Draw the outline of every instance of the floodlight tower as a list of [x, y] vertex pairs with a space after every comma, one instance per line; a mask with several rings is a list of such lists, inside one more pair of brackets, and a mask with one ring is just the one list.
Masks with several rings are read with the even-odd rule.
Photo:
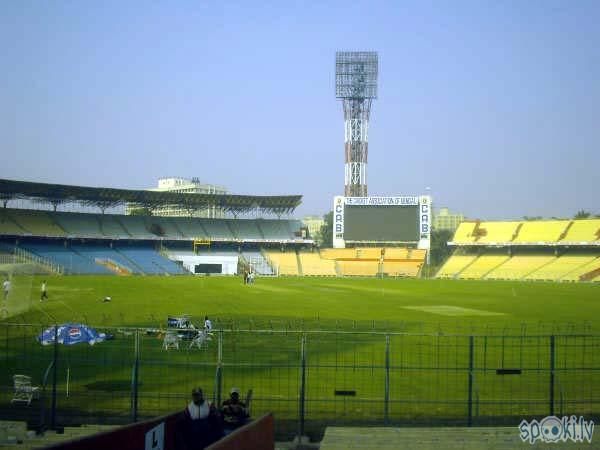
[[343, 100], [343, 105], [345, 125], [345, 196], [356, 197], [367, 197], [367, 182], [368, 126], [372, 99], [377, 98], [378, 56], [376, 52], [336, 52], [336, 98]]

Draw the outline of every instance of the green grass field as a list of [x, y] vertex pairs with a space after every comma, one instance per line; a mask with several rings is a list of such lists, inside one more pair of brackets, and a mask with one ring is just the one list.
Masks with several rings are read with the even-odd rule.
[[[139, 415], [152, 416], [182, 408], [192, 386], [201, 385], [214, 398], [220, 366], [223, 396], [231, 385], [254, 390], [253, 414], [274, 410], [282, 433], [296, 427], [301, 377], [301, 340], [305, 334], [306, 420], [318, 433], [326, 423], [380, 423], [387, 417], [391, 422], [464, 423], [467, 415], [470, 334], [474, 335], [472, 399], [474, 420], [485, 423], [527, 416], [546, 416], [549, 410], [550, 335], [555, 333], [555, 412], [597, 414], [600, 410], [600, 337], [580, 336], [598, 334], [600, 315], [600, 285], [436, 280], [293, 278], [258, 278], [255, 285], [245, 287], [237, 277], [109, 277], [67, 276], [48, 279], [50, 300], [38, 302], [40, 277], [15, 278], [15, 291], [7, 306], [14, 314], [4, 321], [34, 326], [0, 326], [0, 375], [4, 385], [1, 414], [15, 414], [10, 405], [10, 377], [15, 373], [30, 374], [39, 385], [52, 356], [52, 348], [39, 345], [34, 339], [45, 324], [82, 321], [115, 334], [115, 340], [92, 346], [82, 345], [59, 348], [59, 413], [62, 421], [128, 420], [131, 409], [131, 385], [135, 338], [124, 327], [141, 327], [139, 394]], [[161, 339], [144, 333], [143, 328], [165, 328], [167, 315], [189, 314], [198, 325], [206, 313], [222, 331], [222, 365], [218, 365], [218, 331], [208, 346], [198, 351], [183, 343], [179, 350], [163, 351]], [[521, 375], [497, 376], [498, 368], [522, 369]], [[355, 391], [355, 397], [334, 396], [336, 390]], [[100, 302], [107, 294], [114, 299], [109, 303]], [[65, 395], [69, 376], [69, 396]]]

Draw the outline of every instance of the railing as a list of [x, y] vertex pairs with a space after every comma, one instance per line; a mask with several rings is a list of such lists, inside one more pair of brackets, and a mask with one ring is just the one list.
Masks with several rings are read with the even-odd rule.
[[6, 245], [2, 245], [2, 247], [5, 251], [10, 252], [10, 256], [13, 258], [12, 263], [28, 263], [37, 265], [52, 273], [60, 274], [64, 274], [64, 268], [59, 264], [55, 263], [49, 259], [38, 256], [19, 247]]
[[[179, 349], [164, 350], [162, 338], [155, 330], [97, 327], [102, 331], [116, 335], [114, 339], [91, 346], [86, 344], [41, 346], [35, 338], [44, 327], [3, 323], [0, 330], [0, 418], [21, 416], [36, 423], [39, 409], [10, 405], [12, 386], [8, 383], [14, 373], [27, 374], [40, 384], [46, 370], [46, 383], [56, 387], [42, 398], [51, 397], [50, 423], [61, 425], [85, 423], [130, 423], [185, 408], [193, 387], [202, 387], [206, 398], [218, 404], [226, 398], [232, 386], [253, 391], [252, 414], [256, 417], [271, 410], [275, 414], [278, 439], [287, 439], [299, 434], [319, 436], [328, 425], [475, 425], [502, 424], [516, 427], [523, 418], [541, 418], [552, 414], [600, 417], [600, 335], [580, 333], [564, 334], [457, 334], [384, 332], [368, 331], [220, 330], [199, 348], [184, 340], [179, 342]], [[67, 397], [67, 373], [70, 379]]]

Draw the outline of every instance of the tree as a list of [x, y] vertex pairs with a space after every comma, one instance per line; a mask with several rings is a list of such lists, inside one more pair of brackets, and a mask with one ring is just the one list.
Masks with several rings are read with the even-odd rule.
[[587, 211], [583, 210], [580, 210], [575, 214], [574, 219], [586, 219], [591, 217], [591, 213]]
[[320, 235], [321, 240], [320, 247], [327, 248], [331, 248], [333, 245], [333, 210], [323, 216], [325, 223], [321, 226]]
[[523, 220], [528, 221], [539, 221], [543, 220], [543, 217], [541, 216], [525, 216], [524, 215]]
[[433, 229], [431, 235], [430, 264], [433, 266], [439, 266], [449, 257], [453, 249], [447, 245], [447, 242], [451, 240], [453, 236], [453, 231], [446, 229], [441, 229], [439, 230]]

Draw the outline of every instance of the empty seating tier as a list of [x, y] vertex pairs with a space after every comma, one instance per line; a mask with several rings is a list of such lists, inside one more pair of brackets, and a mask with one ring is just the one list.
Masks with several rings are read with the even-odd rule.
[[522, 278], [545, 265], [554, 261], [556, 257], [552, 255], [518, 255], [509, 259], [504, 263], [490, 272], [485, 278], [488, 279], [509, 279], [514, 280]]
[[596, 256], [586, 255], [565, 255], [558, 258], [554, 261], [544, 266], [525, 277], [525, 279], [532, 280], [551, 280], [549, 281], [557, 280], [575, 270], [586, 265], [595, 259], [596, 259]]
[[477, 279], [481, 278], [489, 272], [503, 263], [509, 258], [507, 255], [483, 255], [478, 258], [470, 265], [459, 274], [459, 278], [468, 279]]
[[12, 209], [5, 211], [13, 221], [27, 232], [22, 234], [29, 234], [38, 236], [59, 237], [67, 236], [66, 235], [65, 231], [56, 224], [50, 217], [51, 213], [45, 211]]
[[596, 270], [600, 269], [600, 256], [587, 263], [562, 276], [559, 280], [566, 281], [580, 281], [580, 277], [584, 276], [584, 275]]
[[568, 242], [572, 243], [600, 241], [600, 219], [592, 219], [588, 220], [574, 220], [568, 230], [564, 238], [561, 239], [561, 242]]
[[476, 237], [473, 236], [473, 232], [476, 226], [476, 222], [462, 222], [460, 224], [455, 232], [453, 239], [454, 243], [472, 243]]
[[457, 277], [462, 270], [463, 270], [476, 259], [476, 255], [452, 255], [446, 262], [440, 270], [437, 275], [438, 278], [450, 278]]
[[371, 261], [362, 261], [358, 260], [354, 261], [349, 261], [339, 260], [337, 263], [340, 269], [340, 273], [345, 276], [376, 276], [379, 272], [379, 262]]
[[570, 221], [528, 221], [523, 223], [516, 237], [513, 242], [518, 243], [547, 242], [556, 242], [568, 225]]
[[512, 241], [520, 223], [518, 222], [481, 222], [475, 231], [474, 242], [481, 243], [487, 243], [508, 242]]
[[197, 239], [243, 241], [291, 241], [300, 239], [301, 222], [296, 220], [232, 219], [212, 219], [181, 217], [144, 216], [80, 213], [0, 208], [0, 235], [9, 236], [24, 236], [86, 238], [90, 239], [191, 240]]
[[298, 265], [297, 260], [297, 256], [295, 252], [286, 252], [270, 251], [265, 253], [272, 267], [276, 269], [277, 273], [280, 275], [299, 275]]
[[336, 276], [336, 270], [335, 261], [321, 258], [318, 253], [310, 253], [302, 252], [300, 255], [302, 270], [303, 275], [326, 276]]
[[390, 262], [384, 261], [382, 268], [382, 273], [389, 276], [404, 277], [414, 277], [418, 276], [420, 270], [423, 264], [423, 261], [414, 261], [394, 262]]

